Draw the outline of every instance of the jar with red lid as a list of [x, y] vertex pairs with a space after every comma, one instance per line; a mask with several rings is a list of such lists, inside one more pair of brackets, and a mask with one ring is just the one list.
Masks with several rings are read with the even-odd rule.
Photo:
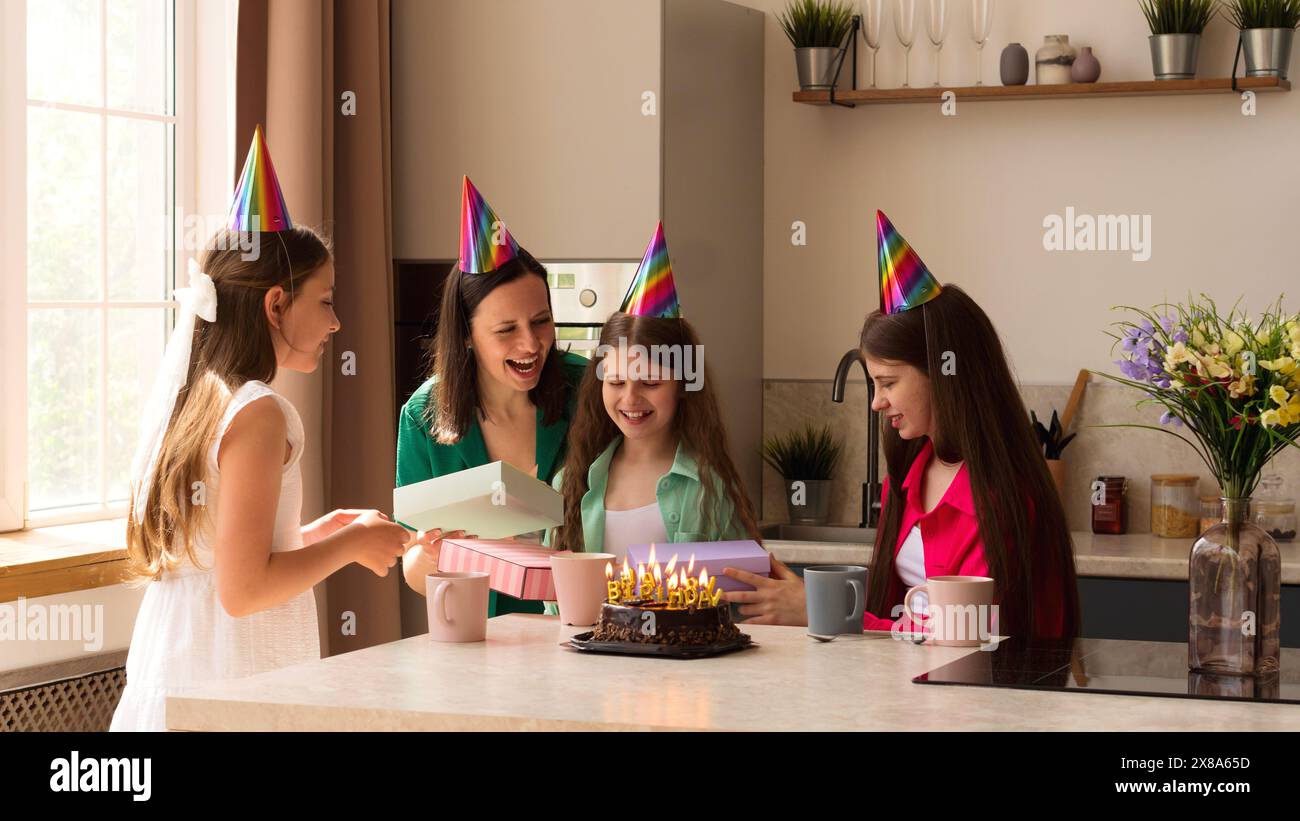
[[1098, 534], [1121, 535], [1126, 533], [1126, 500], [1127, 482], [1125, 476], [1099, 476], [1092, 484], [1092, 503], [1091, 508], [1092, 532]]

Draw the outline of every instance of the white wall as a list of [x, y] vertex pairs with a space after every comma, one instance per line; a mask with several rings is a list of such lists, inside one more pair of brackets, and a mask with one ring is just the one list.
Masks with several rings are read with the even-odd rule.
[[[55, 595], [27, 598], [21, 605], [17, 600], [0, 602], [0, 621], [5, 623], [0, 632], [15, 630], [14, 639], [0, 638], [0, 672], [38, 666], [85, 656], [95, 656], [128, 648], [135, 620], [144, 592], [144, 587], [121, 584]], [[42, 621], [60, 612], [76, 613], [79, 621], [78, 629], [84, 630], [81, 640], [50, 640], [51, 632], [30, 640], [23, 631], [38, 623], [35, 614], [39, 609]]]
[[[653, 0], [395, 0], [393, 7], [393, 143], [394, 255], [398, 258], [456, 258], [462, 174], [468, 174], [520, 244], [541, 259], [639, 259], [660, 215], [660, 117], [642, 115], [642, 93], [660, 91], [661, 3]], [[482, 33], [480, 38], [466, 38], [463, 32]]]
[[194, 87], [188, 90], [194, 97], [193, 103], [196, 122], [193, 145], [189, 148], [196, 156], [193, 184], [196, 212], [206, 218], [219, 218], [229, 211], [234, 184], [235, 147], [233, 141], [235, 89], [234, 60], [237, 6], [230, 0], [220, 2], [198, 2], [193, 10], [197, 35], [193, 44], [195, 67]]
[[[794, 104], [790, 95], [797, 87], [792, 50], [774, 16], [785, 0], [744, 0], [744, 4], [766, 11], [765, 220], [765, 378], [829, 378], [842, 351], [854, 346], [863, 317], [877, 302], [874, 211], [883, 208], [940, 280], [965, 287], [991, 316], [1024, 383], [1069, 384], [1081, 367], [1113, 371], [1106, 329], [1115, 304], [1149, 305], [1203, 290], [1229, 306], [1240, 295], [1255, 312], [1289, 289], [1291, 310], [1300, 308], [1295, 246], [1297, 195], [1300, 191], [1300, 92], [1260, 94], [1257, 117], [1242, 117], [1240, 100], [1229, 93], [1209, 96], [959, 103], [956, 117], [942, 117], [937, 104], [877, 105], [846, 109]], [[1020, 41], [1032, 55], [1046, 34], [1067, 33], [1075, 45], [1092, 45], [1102, 64], [1102, 80], [1148, 80], [1151, 70], [1145, 21], [1134, 0], [999, 0], [984, 60], [985, 83], [996, 83], [998, 55], [1007, 42]], [[1152, 256], [1143, 264], [1120, 252], [1046, 252], [1042, 246], [1044, 216], [1063, 213], [1068, 205], [1082, 213], [1149, 214], [1152, 218]], [[975, 69], [969, 2], [951, 2], [942, 78], [951, 85], [973, 85]], [[1202, 48], [1199, 77], [1227, 77], [1237, 33], [1223, 20], [1208, 29]], [[892, 8], [886, 8], [884, 45], [878, 56], [881, 86], [901, 85], [903, 52], [894, 35]], [[911, 53], [912, 86], [933, 82], [933, 48], [924, 36], [926, 0], [918, 0], [918, 40]], [[790, 225], [796, 219], [808, 223], [808, 246], [792, 247]], [[869, 83], [869, 51], [860, 47], [860, 87]]]

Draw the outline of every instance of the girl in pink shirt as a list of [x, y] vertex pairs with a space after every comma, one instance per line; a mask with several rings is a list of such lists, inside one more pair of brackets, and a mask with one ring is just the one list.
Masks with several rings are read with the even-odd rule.
[[[883, 483], [882, 510], [867, 585], [866, 629], [889, 630], [900, 619], [905, 590], [935, 575], [980, 575], [994, 578], [999, 634], [1063, 639], [1078, 634], [1078, 598], [1072, 544], [1061, 501], [1049, 474], [995, 329], [982, 309], [960, 288], [930, 280], [932, 292], [917, 304], [870, 313], [861, 332], [860, 348], [876, 391], [872, 406], [880, 415], [887, 476]], [[728, 568], [726, 574], [755, 586], [756, 591], [728, 593], [751, 623], [807, 625], [803, 580], [774, 558], [771, 579]], [[904, 621], [900, 629], [916, 629]]]

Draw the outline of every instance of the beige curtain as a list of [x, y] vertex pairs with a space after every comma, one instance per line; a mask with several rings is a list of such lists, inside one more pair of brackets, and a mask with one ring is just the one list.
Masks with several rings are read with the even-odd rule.
[[[389, 166], [389, 0], [239, 0], [235, 146], [247, 146], [256, 123], [262, 122], [294, 223], [322, 228], [335, 247], [337, 307], [342, 326], [315, 375], [282, 374], [274, 386], [299, 407], [310, 444], [304, 456], [304, 521], [336, 507], [370, 507], [389, 512], [395, 470], [393, 333]], [[318, 592], [323, 654], [330, 655], [397, 639], [401, 634], [398, 567], [382, 579], [355, 565], [334, 574]], [[355, 374], [341, 372], [345, 354], [355, 361]]]

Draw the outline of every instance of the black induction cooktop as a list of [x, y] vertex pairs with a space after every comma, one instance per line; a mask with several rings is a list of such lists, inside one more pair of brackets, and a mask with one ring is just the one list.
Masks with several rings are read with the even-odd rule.
[[1014, 638], [1001, 641], [994, 649], [977, 651], [913, 679], [915, 683], [1131, 695], [1216, 699], [1300, 704], [1300, 648], [1282, 648], [1279, 672], [1261, 678], [1193, 673], [1187, 669], [1187, 643], [1109, 640], [1080, 638], [1070, 641], [1018, 640]]

